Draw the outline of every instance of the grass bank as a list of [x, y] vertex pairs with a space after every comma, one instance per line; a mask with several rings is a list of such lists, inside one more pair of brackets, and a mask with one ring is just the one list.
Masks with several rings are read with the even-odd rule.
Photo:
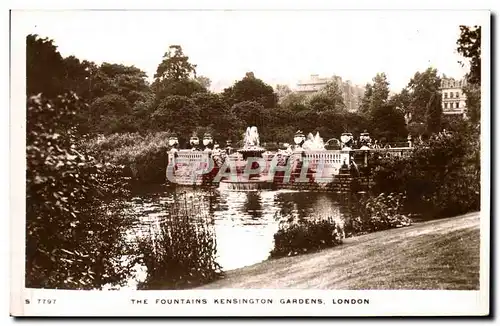
[[461, 216], [419, 223], [409, 227], [378, 232], [356, 237], [345, 239], [343, 245], [308, 255], [289, 257], [266, 261], [255, 265], [227, 272], [223, 279], [202, 287], [202, 289], [247, 288], [341, 289], [433, 289], [466, 290], [479, 289], [479, 247], [480, 243], [479, 224], [479, 211]]

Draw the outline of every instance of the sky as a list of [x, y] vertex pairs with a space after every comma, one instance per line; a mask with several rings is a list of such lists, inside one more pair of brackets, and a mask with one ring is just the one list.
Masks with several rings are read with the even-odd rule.
[[391, 91], [398, 92], [406, 85], [415, 72], [431, 67], [437, 68], [439, 72], [460, 79], [467, 71], [457, 62], [463, 58], [456, 52], [456, 41], [459, 35], [459, 25], [472, 25], [481, 23], [480, 17], [469, 11], [92, 11], [33, 11], [13, 12], [12, 20], [19, 23], [19, 30], [26, 34], [32, 33], [53, 39], [63, 57], [71, 55], [98, 63], [107, 62], [136, 66], [146, 72], [151, 80], [169, 45], [180, 44], [192, 63], [197, 64], [197, 74], [209, 77], [212, 82], [212, 90], [218, 91], [231, 85], [251, 70], [257, 77], [272, 85], [287, 84], [293, 89], [298, 81], [315, 74], [325, 77], [337, 75], [356, 84], [364, 85], [380, 72], [386, 72]]

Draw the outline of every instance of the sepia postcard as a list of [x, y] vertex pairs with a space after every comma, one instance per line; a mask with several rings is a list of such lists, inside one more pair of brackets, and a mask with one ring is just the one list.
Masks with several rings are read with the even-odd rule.
[[490, 314], [490, 11], [473, 10], [11, 10], [11, 122], [11, 189], [10, 312], [12, 316], [287, 316], [485, 316]]

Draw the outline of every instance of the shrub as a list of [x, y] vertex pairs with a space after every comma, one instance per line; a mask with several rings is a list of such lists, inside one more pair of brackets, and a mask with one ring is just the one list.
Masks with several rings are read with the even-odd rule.
[[417, 144], [411, 156], [403, 158], [386, 158], [381, 160], [374, 172], [374, 185], [373, 189], [374, 193], [390, 192], [405, 193], [407, 197], [406, 204], [420, 210], [419, 212], [437, 217], [451, 216], [479, 209], [480, 195], [480, 155], [479, 130], [466, 122], [459, 121], [454, 124], [451, 132], [443, 132], [433, 135], [428, 141]]
[[285, 222], [281, 222], [279, 229], [274, 236], [274, 247], [270, 254], [271, 259], [285, 256], [292, 256], [307, 252], [316, 251], [325, 248], [336, 246], [342, 243], [341, 229], [337, 223], [331, 218], [325, 219], [316, 219], [312, 220], [300, 219], [292, 219]]
[[344, 232], [346, 237], [347, 237], [384, 230], [411, 225], [411, 219], [403, 213], [403, 203], [406, 197], [402, 194], [386, 194], [382, 193], [375, 197], [371, 196], [366, 199], [359, 200], [359, 205], [358, 214], [347, 219], [344, 223]]
[[74, 122], [77, 111], [82, 109], [83, 104], [73, 95], [60, 96], [53, 101], [47, 101], [40, 96], [30, 97], [27, 103], [27, 160], [26, 183], [26, 286], [34, 288], [51, 288], [84, 289], [101, 288], [107, 284], [120, 284], [129, 274], [127, 266], [121, 266], [119, 259], [127, 248], [122, 233], [128, 225], [126, 221], [120, 213], [121, 209], [120, 201], [110, 202], [115, 198], [126, 195], [127, 180], [123, 178], [121, 167], [106, 163], [99, 162], [81, 147]]
[[165, 172], [168, 162], [168, 144], [169, 132], [159, 132], [143, 135], [135, 133], [114, 134], [106, 137], [102, 136], [91, 140], [87, 143], [88, 150], [113, 163], [126, 166], [131, 177], [142, 182], [163, 183], [165, 180]]
[[213, 218], [207, 214], [207, 208], [195, 204], [194, 197], [188, 198], [183, 194], [167, 207], [168, 215], [160, 224], [159, 228], [147, 237], [138, 239], [139, 247], [142, 256], [142, 260], [148, 270], [148, 275], [145, 281], [140, 287], [144, 289], [177, 289], [194, 287], [217, 279], [222, 273], [221, 266], [216, 262], [217, 246], [213, 225]]

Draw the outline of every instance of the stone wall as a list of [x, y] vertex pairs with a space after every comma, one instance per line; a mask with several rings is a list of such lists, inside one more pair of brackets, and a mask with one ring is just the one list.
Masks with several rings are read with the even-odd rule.
[[[303, 191], [324, 191], [340, 193], [368, 191], [373, 183], [372, 177], [366, 174], [370, 169], [366, 167], [366, 157], [372, 152], [378, 155], [403, 156], [410, 154], [411, 148], [395, 148], [372, 151], [360, 150], [343, 151], [310, 151], [303, 154], [295, 153], [288, 157], [288, 161], [279, 164], [285, 164], [291, 168], [289, 179], [284, 181], [285, 172], [278, 169], [274, 173], [268, 173], [271, 169], [271, 162], [276, 162], [274, 155], [265, 156], [262, 161], [265, 165], [261, 176], [273, 184], [273, 189], [289, 189]], [[183, 151], [175, 154], [169, 154], [169, 166], [166, 171], [175, 177], [166, 181], [182, 185], [198, 185], [219, 186], [215, 180], [220, 167], [224, 167], [225, 158], [218, 156], [212, 156], [207, 152], [195, 152]], [[231, 163], [235, 166], [236, 176], [241, 177], [247, 161], [238, 160]], [[348, 167], [352, 161], [356, 168], [351, 170]], [[319, 167], [323, 173], [317, 173]], [[236, 160], [232, 156], [231, 161]], [[226, 169], [226, 175], [230, 172]]]

